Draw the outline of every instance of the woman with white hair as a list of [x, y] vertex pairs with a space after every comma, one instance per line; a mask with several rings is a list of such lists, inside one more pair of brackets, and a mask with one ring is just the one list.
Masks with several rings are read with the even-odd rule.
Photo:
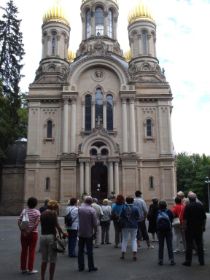
[[101, 244], [111, 244], [109, 238], [109, 234], [111, 218], [111, 206], [109, 205], [109, 201], [108, 199], [104, 199], [103, 201], [103, 205], [101, 206], [103, 214], [100, 221], [101, 229]]

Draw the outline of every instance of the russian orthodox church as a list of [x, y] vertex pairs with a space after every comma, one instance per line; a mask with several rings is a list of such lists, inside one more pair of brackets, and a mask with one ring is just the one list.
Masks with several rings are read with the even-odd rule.
[[124, 195], [134, 195], [136, 190], [141, 190], [146, 201], [150, 201], [153, 197], [162, 198], [171, 201], [175, 194], [176, 183], [175, 174], [175, 162], [171, 131], [172, 93], [163, 71], [156, 56], [156, 23], [147, 7], [141, 4], [131, 11], [128, 18], [128, 37], [131, 50], [124, 55], [117, 38], [117, 27], [119, 6], [117, 0], [81, 0], [82, 39], [76, 54], [69, 50], [71, 28], [62, 8], [58, 3], [46, 12], [43, 18], [42, 33], [42, 57], [34, 81], [30, 86], [28, 100], [29, 110], [27, 154], [25, 162], [25, 177], [24, 196], [25, 202], [29, 196], [35, 196], [41, 201], [48, 197], [58, 200], [61, 204], [66, 202], [71, 196], [80, 197], [86, 194], [99, 198], [112, 197], [120, 193]]

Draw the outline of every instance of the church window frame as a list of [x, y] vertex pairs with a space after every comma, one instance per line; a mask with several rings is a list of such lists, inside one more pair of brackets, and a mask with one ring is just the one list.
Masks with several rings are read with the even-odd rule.
[[49, 142], [50, 142], [54, 143], [55, 139], [54, 136], [55, 132], [54, 128], [55, 126], [54, 121], [50, 118], [46, 120], [44, 124], [44, 137], [43, 141], [44, 143]]
[[150, 190], [154, 190], [154, 177], [153, 176], [149, 176], [148, 180], [149, 178], [149, 188]]
[[108, 12], [107, 28], [107, 33], [108, 37], [113, 38], [113, 13], [112, 9], [109, 9]]
[[154, 122], [152, 118], [150, 117], [149, 117], [145, 119], [144, 124], [145, 139], [148, 140], [154, 140]]
[[48, 139], [51, 139], [53, 134], [53, 123], [51, 119], [47, 121], [46, 136]]
[[103, 114], [103, 100], [104, 96], [103, 91], [101, 87], [97, 87], [95, 93], [95, 127], [99, 126], [104, 123]]
[[86, 94], [85, 97], [85, 131], [91, 131], [92, 115], [92, 96], [90, 94]]
[[142, 29], [141, 39], [142, 37], [142, 54], [144, 55], [148, 55], [148, 32], [145, 28], [143, 31]]
[[106, 126], [108, 131], [113, 131], [113, 119], [114, 121], [113, 110], [114, 104], [113, 95], [111, 94], [107, 94], [106, 99]]
[[85, 15], [85, 29], [86, 39], [90, 38], [91, 36], [91, 13], [90, 9], [87, 9]]
[[50, 177], [46, 177], [45, 180], [45, 191], [48, 192], [50, 191], [51, 183]]
[[104, 11], [102, 7], [101, 6], [97, 6], [95, 10], [95, 35], [98, 36], [104, 36]]
[[57, 41], [57, 32], [56, 31], [52, 31], [51, 44], [51, 52], [52, 56], [55, 56], [56, 55]]

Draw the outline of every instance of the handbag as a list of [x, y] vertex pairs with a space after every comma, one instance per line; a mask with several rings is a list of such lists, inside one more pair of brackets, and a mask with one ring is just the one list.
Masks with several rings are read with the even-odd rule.
[[180, 225], [180, 221], [179, 217], [176, 217], [173, 219], [172, 226], [175, 227]]
[[53, 250], [54, 250], [59, 253], [64, 253], [66, 248], [67, 243], [66, 242], [65, 238], [61, 237], [58, 235], [57, 237], [56, 235], [53, 245]]
[[29, 217], [27, 212], [26, 209], [24, 209], [23, 214], [22, 220], [20, 226], [21, 230], [26, 230], [29, 226]]

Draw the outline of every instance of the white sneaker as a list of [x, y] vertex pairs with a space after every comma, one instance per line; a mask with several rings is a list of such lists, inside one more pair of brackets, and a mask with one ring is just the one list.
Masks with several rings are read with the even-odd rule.
[[38, 273], [38, 270], [31, 270], [33, 271], [28, 271], [28, 274], [34, 274]]

